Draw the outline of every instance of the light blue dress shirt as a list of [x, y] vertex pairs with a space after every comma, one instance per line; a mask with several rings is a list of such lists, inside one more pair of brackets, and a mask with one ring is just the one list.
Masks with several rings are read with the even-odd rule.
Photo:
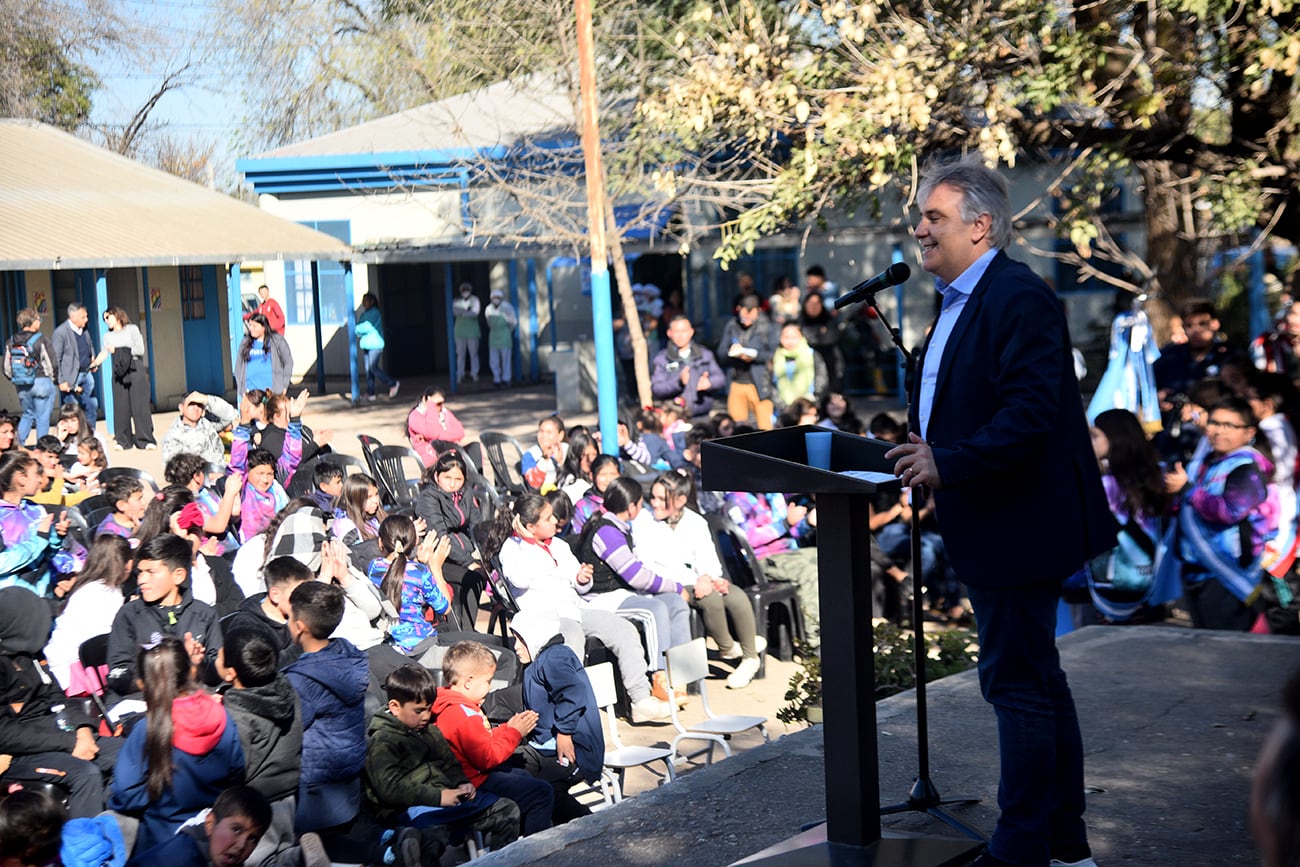
[[998, 248], [992, 248], [976, 260], [949, 285], [936, 277], [935, 287], [944, 297], [942, 309], [935, 323], [923, 363], [918, 405], [919, 435], [924, 439], [927, 435], [939, 370], [946, 344], [962, 314], [969, 297], [984, 275], [989, 265], [998, 252]]

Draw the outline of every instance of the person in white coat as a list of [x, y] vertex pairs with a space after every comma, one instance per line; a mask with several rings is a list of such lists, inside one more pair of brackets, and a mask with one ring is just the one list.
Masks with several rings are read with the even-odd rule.
[[474, 382], [478, 380], [480, 364], [479, 347], [481, 336], [481, 328], [479, 319], [481, 312], [480, 300], [473, 293], [473, 288], [469, 282], [459, 285], [458, 296], [453, 302], [456, 381], [461, 383], [468, 375]]

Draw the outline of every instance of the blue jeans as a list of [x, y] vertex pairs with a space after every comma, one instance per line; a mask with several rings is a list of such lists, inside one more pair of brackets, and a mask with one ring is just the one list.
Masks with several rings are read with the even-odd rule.
[[47, 377], [37, 377], [32, 385], [16, 387], [22, 410], [22, 414], [17, 427], [16, 442], [20, 445], [25, 444], [28, 435], [34, 424], [38, 438], [45, 435], [49, 432], [51, 417], [56, 402], [57, 390], [52, 380]]
[[1055, 621], [1061, 583], [1050, 581], [1035, 585], [989, 590], [967, 588], [977, 624], [980, 645], [979, 676], [983, 697], [993, 705], [997, 719], [1001, 765], [998, 800], [1001, 813], [989, 845], [992, 856], [1019, 866], [1047, 867], [1051, 852], [1086, 843], [1082, 739], [1074, 704], [1055, 644]]
[[[98, 401], [95, 395], [96, 383], [93, 373], [86, 371], [79, 372], [76, 381], [72, 385], [73, 391], [62, 394], [62, 403], [66, 404], [76, 402], [80, 404], [91, 426], [94, 427], [97, 418], [98, 408]], [[77, 387], [82, 388], [80, 393], [74, 392]]]
[[373, 395], [375, 391], [375, 381], [377, 377], [385, 386], [390, 388], [395, 384], [395, 380], [383, 371], [380, 367], [380, 359], [383, 353], [382, 349], [365, 350], [365, 374], [367, 389], [367, 393]]

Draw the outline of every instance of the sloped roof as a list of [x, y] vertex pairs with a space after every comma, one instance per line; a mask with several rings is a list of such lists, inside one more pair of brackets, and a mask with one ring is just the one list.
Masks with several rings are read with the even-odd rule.
[[508, 147], [520, 139], [552, 131], [572, 131], [577, 126], [569, 92], [562, 85], [544, 76], [534, 75], [518, 81], [502, 81], [468, 92], [260, 154], [254, 159], [423, 151], [489, 150], [496, 147]]
[[267, 213], [258, 208], [107, 151], [50, 126], [29, 121], [0, 119], [0, 238], [0, 270], [217, 264], [254, 260], [314, 259], [343, 260], [351, 258], [349, 247], [330, 236]]

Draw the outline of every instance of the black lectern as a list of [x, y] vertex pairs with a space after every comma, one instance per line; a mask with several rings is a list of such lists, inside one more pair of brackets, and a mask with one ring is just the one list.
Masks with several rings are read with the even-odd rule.
[[886, 865], [902, 867], [938, 867], [965, 863], [980, 844], [972, 840], [913, 837], [882, 837], [879, 816], [880, 801], [877, 759], [870, 554], [868, 499], [878, 486], [899, 484], [892, 476], [874, 481], [842, 474], [850, 470], [891, 474], [893, 464], [883, 459], [891, 444], [832, 431], [829, 471], [808, 466], [805, 433], [828, 433], [824, 428], [804, 426], [740, 435], [707, 442], [702, 445], [703, 485], [710, 490], [817, 494], [821, 646], [836, 648], [822, 658], [827, 823], [824, 842], [816, 832], [806, 832], [738, 863], [749, 865]]

